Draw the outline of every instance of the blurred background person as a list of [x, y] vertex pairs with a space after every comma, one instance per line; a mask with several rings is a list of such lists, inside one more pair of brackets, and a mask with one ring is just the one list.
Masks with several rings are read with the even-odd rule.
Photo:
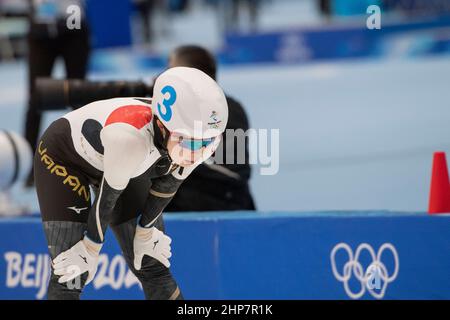
[[241, 31], [256, 32], [258, 29], [258, 23], [261, 4], [261, 0], [210, 0], [209, 3], [217, 6], [217, 11], [221, 27], [223, 33], [232, 32], [237, 32]]
[[[248, 142], [245, 138], [245, 162], [237, 165], [239, 142], [235, 138], [233, 150], [229, 146], [231, 141], [227, 141], [227, 134], [223, 133], [222, 147], [218, 148], [223, 154], [224, 163], [227, 153], [233, 153], [234, 164], [220, 164], [209, 161], [198, 166], [179, 189], [175, 196], [166, 208], [164, 212], [177, 211], [217, 211], [240, 210], [255, 210], [255, 205], [249, 187], [249, 181], [251, 174], [251, 169], [249, 163]], [[169, 67], [185, 66], [200, 69], [214, 79], [216, 79], [217, 71], [217, 65], [214, 56], [204, 48], [193, 45], [187, 45], [176, 48], [170, 55]], [[242, 129], [245, 133], [249, 128], [249, 123], [246, 112], [240, 103], [230, 96], [226, 95], [229, 111], [229, 116], [226, 128], [235, 130]], [[198, 199], [201, 201], [192, 201]]]
[[148, 0], [133, 0], [133, 4], [138, 14], [140, 23], [140, 28], [142, 36], [142, 41], [147, 44], [151, 43], [153, 35], [153, 14], [155, 7], [155, 3], [160, 1]]
[[[79, 0], [29, 0], [29, 8], [28, 59], [28, 105], [24, 127], [25, 136], [34, 151], [36, 147], [37, 139], [39, 134], [41, 122], [41, 115], [36, 106], [34, 91], [35, 79], [39, 77], [51, 77], [53, 68], [57, 58], [63, 58], [66, 74], [66, 78], [79, 79], [84, 79], [87, 71], [90, 50], [89, 31], [87, 20], [85, 17], [85, 1]], [[67, 24], [67, 20], [70, 14], [67, 10], [70, 5], [76, 5], [80, 10], [81, 15], [79, 28], [68, 28]], [[33, 175], [31, 172], [26, 183], [27, 186], [33, 186]]]
[[26, 42], [24, 36], [28, 29], [28, 25], [26, 21], [28, 5], [28, 0], [15, 0], [13, 3], [12, 0], [0, 0], [0, 62], [8, 60], [12, 60], [23, 57], [25, 53]]
[[331, 19], [332, 15], [332, 10], [331, 5], [332, 7], [332, 1], [330, 0], [317, 0], [318, 8], [322, 16], [327, 19]]

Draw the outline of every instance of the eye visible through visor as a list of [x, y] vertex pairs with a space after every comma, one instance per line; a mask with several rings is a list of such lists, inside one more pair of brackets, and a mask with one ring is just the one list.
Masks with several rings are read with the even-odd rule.
[[215, 137], [211, 138], [203, 139], [193, 139], [180, 136], [179, 138], [179, 142], [182, 147], [193, 151], [196, 151], [211, 144], [215, 139]]

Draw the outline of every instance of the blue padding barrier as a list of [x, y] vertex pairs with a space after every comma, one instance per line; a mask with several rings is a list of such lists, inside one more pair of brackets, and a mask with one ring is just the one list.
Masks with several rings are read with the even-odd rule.
[[[450, 53], [450, 16], [439, 17], [408, 22], [387, 23], [383, 21], [381, 30], [370, 30], [366, 28], [365, 19], [356, 24], [335, 24], [313, 27], [293, 28], [272, 32], [250, 33], [230, 33], [225, 38], [225, 45], [216, 53], [221, 65], [252, 64], [256, 63], [265, 64], [282, 64], [311, 63], [321, 61], [369, 58], [411, 58]], [[163, 55], [138, 52], [130, 50], [96, 50], [91, 57], [90, 70], [94, 72], [119, 72], [140, 71], [148, 69], [164, 69], [167, 64], [167, 56]]]
[[[165, 216], [167, 232], [173, 239], [172, 270], [184, 294], [187, 299], [418, 299], [450, 299], [450, 215], [429, 216], [423, 213], [366, 212], [273, 213], [237, 213], [174, 214]], [[45, 297], [50, 268], [45, 239], [39, 218], [16, 218], [0, 220], [0, 299], [41, 299]], [[82, 298], [91, 299], [140, 299], [144, 296], [137, 281], [127, 267], [112, 233], [108, 231], [106, 243], [102, 250], [99, 267], [95, 280], [86, 288]]]
[[361, 23], [299, 28], [272, 32], [249, 34], [228, 34], [226, 38], [226, 45], [220, 56], [221, 62], [227, 64], [254, 63], [305, 63], [320, 60], [359, 58], [398, 57], [413, 57], [437, 54], [448, 53], [450, 49], [450, 38], [447, 33], [450, 27], [450, 15], [411, 22], [382, 23], [381, 29], [367, 30], [364, 17]]

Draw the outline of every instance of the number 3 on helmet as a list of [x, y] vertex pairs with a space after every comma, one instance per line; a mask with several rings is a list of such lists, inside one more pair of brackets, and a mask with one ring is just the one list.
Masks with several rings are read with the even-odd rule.
[[177, 95], [175, 90], [172, 86], [168, 85], [166, 85], [161, 91], [161, 93], [166, 97], [168, 94], [168, 98], [164, 98], [163, 102], [162, 100], [162, 104], [164, 107], [164, 112], [160, 103], [157, 104], [158, 111], [158, 115], [159, 113], [161, 119], [167, 122], [169, 122], [172, 117], [172, 107], [176, 100]]

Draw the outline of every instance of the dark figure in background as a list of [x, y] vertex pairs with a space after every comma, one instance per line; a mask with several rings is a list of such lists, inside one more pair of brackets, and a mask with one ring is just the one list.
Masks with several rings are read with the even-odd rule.
[[332, 15], [332, 5], [331, 0], [318, 0], [319, 11], [325, 18], [330, 19]]
[[241, 13], [242, 15], [242, 7], [240, 6], [246, 6], [248, 11], [249, 18], [250, 28], [253, 32], [257, 31], [258, 19], [260, 3], [260, 0], [233, 0], [232, 17], [232, 23], [235, 24], [239, 24], [239, 18]]
[[142, 34], [144, 43], [151, 43], [153, 37], [152, 18], [153, 12], [155, 8], [155, 3], [158, 1], [152, 0], [132, 0], [136, 8], [140, 18], [142, 30]]
[[[166, 208], [164, 212], [177, 211], [218, 211], [241, 210], [255, 210], [255, 205], [250, 191], [249, 184], [251, 169], [249, 164], [248, 143], [246, 138], [245, 145], [245, 164], [227, 164], [203, 163], [196, 168], [181, 186], [175, 196]], [[174, 50], [170, 57], [169, 67], [184, 66], [197, 68], [216, 80], [216, 61], [212, 54], [205, 49], [197, 46], [183, 46]], [[228, 121], [226, 129], [242, 129], [245, 133], [249, 128], [249, 122], [246, 114], [239, 102], [226, 95], [229, 110]], [[227, 152], [234, 153], [234, 163], [236, 163], [238, 142], [235, 138], [234, 150], [227, 150], [223, 148], [223, 158], [225, 162]], [[227, 145], [226, 132], [223, 136], [222, 147]]]
[[[28, 37], [28, 83], [29, 89], [28, 108], [25, 123], [25, 136], [31, 147], [35, 151], [41, 123], [41, 113], [37, 110], [34, 89], [35, 79], [39, 77], [50, 77], [52, 73], [53, 68], [56, 58], [63, 57], [66, 74], [66, 78], [77, 79], [84, 79], [87, 71], [90, 48], [89, 32], [84, 10], [85, 6], [85, 2], [81, 0], [29, 0], [30, 9], [29, 20], [30, 25]], [[67, 25], [67, 18], [71, 15], [67, 12], [67, 8], [72, 5], [77, 5], [81, 10], [81, 18], [80, 28], [69, 29]], [[31, 172], [26, 183], [27, 186], [33, 186], [33, 175]]]
[[261, 4], [261, 0], [217, 0], [210, 3], [217, 5], [219, 10], [218, 13], [222, 22], [221, 28], [223, 32], [234, 32], [245, 31], [256, 32], [258, 28], [258, 22]]

